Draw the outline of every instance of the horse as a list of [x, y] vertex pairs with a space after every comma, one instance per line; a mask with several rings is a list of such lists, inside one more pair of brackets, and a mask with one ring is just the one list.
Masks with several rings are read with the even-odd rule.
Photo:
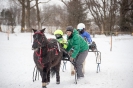
[[41, 30], [38, 30], [32, 29], [34, 32], [33, 39], [32, 50], [34, 50], [33, 57], [35, 64], [37, 68], [37, 70], [39, 70], [42, 80], [42, 88], [46, 88], [47, 84], [50, 83], [50, 73], [52, 77], [53, 76], [56, 74], [56, 84], [60, 84], [60, 72], [59, 74], [60, 70], [61, 60], [63, 56], [63, 52], [62, 51], [61, 46], [56, 39], [47, 39], [44, 33], [45, 29], [45, 28]]

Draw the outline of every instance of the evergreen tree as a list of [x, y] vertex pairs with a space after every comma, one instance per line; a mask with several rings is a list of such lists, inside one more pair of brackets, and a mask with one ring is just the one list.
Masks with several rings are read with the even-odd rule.
[[83, 22], [81, 23], [86, 23], [87, 21], [87, 14], [86, 9], [84, 5], [81, 0], [72, 0], [69, 2], [68, 3], [67, 9], [68, 13], [68, 25], [72, 25], [73, 27], [77, 27], [77, 24]]

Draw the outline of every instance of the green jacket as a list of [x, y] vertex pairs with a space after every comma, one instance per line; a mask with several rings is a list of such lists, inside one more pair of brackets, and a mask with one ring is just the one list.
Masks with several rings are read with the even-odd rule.
[[68, 45], [66, 51], [69, 51], [73, 48], [74, 49], [72, 54], [71, 57], [75, 59], [79, 53], [85, 51], [89, 49], [87, 42], [81, 37], [76, 29], [75, 28], [72, 34], [72, 38], [68, 39]]

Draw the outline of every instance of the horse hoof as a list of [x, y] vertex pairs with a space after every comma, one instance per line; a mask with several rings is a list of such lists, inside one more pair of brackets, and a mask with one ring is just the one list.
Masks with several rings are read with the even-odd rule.
[[42, 88], [48, 88], [46, 86], [42, 86]]
[[60, 82], [56, 82], [56, 84], [60, 84]]

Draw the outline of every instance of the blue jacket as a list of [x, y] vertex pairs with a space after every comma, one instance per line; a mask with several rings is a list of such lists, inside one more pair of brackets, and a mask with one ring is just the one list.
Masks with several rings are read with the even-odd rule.
[[86, 38], [88, 43], [92, 43], [92, 40], [90, 34], [87, 32], [85, 31], [80, 35], [84, 38]]

